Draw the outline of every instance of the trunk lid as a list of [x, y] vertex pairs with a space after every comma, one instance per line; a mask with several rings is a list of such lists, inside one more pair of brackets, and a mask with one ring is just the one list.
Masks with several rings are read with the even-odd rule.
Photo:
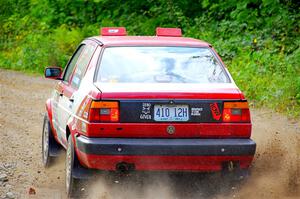
[[174, 84], [162, 83], [156, 84], [114, 83], [95, 83], [101, 92], [101, 100], [116, 100], [120, 102], [120, 122], [123, 123], [201, 123], [217, 123], [222, 122], [223, 101], [241, 100], [241, 94], [238, 88], [233, 84], [228, 83], [224, 84]]
[[229, 83], [205, 84], [194, 84], [156, 83], [150, 83], [152, 84], [145, 83], [141, 84], [135, 83], [103, 83], [97, 82], [95, 84], [102, 93], [102, 99], [152, 99], [236, 99], [234, 100], [241, 99], [241, 93], [235, 84]]

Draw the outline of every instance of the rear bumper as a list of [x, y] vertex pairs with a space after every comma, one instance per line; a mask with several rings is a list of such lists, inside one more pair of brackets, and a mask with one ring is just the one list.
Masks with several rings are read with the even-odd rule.
[[237, 162], [241, 168], [247, 168], [251, 164], [256, 148], [255, 142], [250, 139], [138, 139], [116, 138], [89, 138], [84, 136], [75, 137], [77, 155], [81, 163], [86, 167], [105, 170], [115, 170], [116, 164], [123, 162], [134, 164], [136, 170], [185, 170], [212, 171], [221, 170], [224, 163], [231, 161]]

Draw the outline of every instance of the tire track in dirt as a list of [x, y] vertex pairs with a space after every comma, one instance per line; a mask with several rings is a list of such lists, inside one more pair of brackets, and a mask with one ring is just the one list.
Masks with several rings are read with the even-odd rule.
[[[239, 185], [226, 184], [226, 182], [220, 183], [217, 175], [189, 174], [174, 175], [163, 173], [152, 173], [134, 174], [129, 177], [120, 178], [116, 176], [102, 174], [97, 180], [92, 180], [83, 186], [79, 193], [84, 198], [101, 198], [105, 199], [116, 198], [242, 198], [300, 198], [300, 120], [288, 120], [285, 116], [266, 110], [252, 109], [253, 138], [257, 143], [257, 151], [252, 168], [252, 175], [248, 180]], [[44, 169], [41, 162], [41, 133], [43, 116], [45, 109], [45, 101], [50, 95], [54, 85], [54, 81], [45, 80], [44, 78], [25, 75], [21, 73], [0, 69], [0, 173], [6, 173], [8, 181], [0, 182], [0, 198], [5, 198], [10, 191], [15, 198], [66, 198], [64, 191], [64, 154], [48, 169]], [[35, 189], [36, 195], [28, 195], [29, 188]]]

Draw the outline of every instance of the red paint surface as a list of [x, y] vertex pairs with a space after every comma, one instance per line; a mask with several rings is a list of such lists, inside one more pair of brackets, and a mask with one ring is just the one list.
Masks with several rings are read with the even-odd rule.
[[54, 137], [57, 142], [59, 143], [59, 141], [57, 133], [53, 125], [52, 118], [52, 99], [48, 99], [46, 102], [46, 108], [48, 116], [48, 117], [50, 124], [51, 129]]
[[222, 168], [222, 163], [230, 161], [239, 161], [240, 165], [242, 169], [248, 168], [251, 163], [253, 159], [253, 156], [117, 156], [95, 155], [89, 155], [77, 150], [77, 154], [80, 158], [79, 159], [81, 164], [86, 167], [89, 168], [104, 170], [116, 170], [116, 164], [123, 162], [134, 164], [136, 170], [144, 170], [148, 171], [155, 170], [181, 171], [203, 171], [201, 172], [210, 171], [220, 171]]
[[160, 37], [154, 36], [121, 36], [123, 37], [117, 36], [103, 36], [105, 37], [97, 36], [99, 37], [94, 37], [106, 46], [144, 46], [142, 45], [149, 46], [170, 46], [201, 47], [209, 47], [208, 43], [203, 41], [191, 38], [181, 37], [166, 37], [158, 36]]
[[136, 83], [109, 83], [95, 82], [95, 85], [98, 87], [102, 94], [101, 95], [102, 99], [225, 99], [223, 100], [230, 99], [241, 100], [240, 90], [234, 85], [230, 83], [224, 84], [174, 84], [152, 83], [142, 83], [144, 84]]
[[105, 92], [107, 93], [102, 93], [102, 98], [105, 99], [223, 99], [227, 100], [234, 99], [239, 99], [240, 95], [239, 93], [235, 94], [229, 93], [172, 93], [168, 92], [160, 93], [141, 92], [137, 93], [131, 92], [133, 93], [123, 92], [117, 92], [113, 93]]
[[250, 138], [251, 134], [251, 123], [172, 123], [172, 124], [176, 129], [175, 133], [171, 135], [167, 133], [167, 127], [171, 124], [169, 123], [91, 123], [87, 125], [87, 133], [80, 133], [90, 137], [108, 137], [147, 138], [180, 138], [195, 138], [193, 137], [204, 138]]

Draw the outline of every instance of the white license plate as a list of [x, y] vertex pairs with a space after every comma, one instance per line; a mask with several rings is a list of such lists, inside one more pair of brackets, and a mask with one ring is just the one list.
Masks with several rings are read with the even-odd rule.
[[189, 110], [188, 105], [154, 105], [154, 120], [157, 121], [188, 121], [189, 119]]

